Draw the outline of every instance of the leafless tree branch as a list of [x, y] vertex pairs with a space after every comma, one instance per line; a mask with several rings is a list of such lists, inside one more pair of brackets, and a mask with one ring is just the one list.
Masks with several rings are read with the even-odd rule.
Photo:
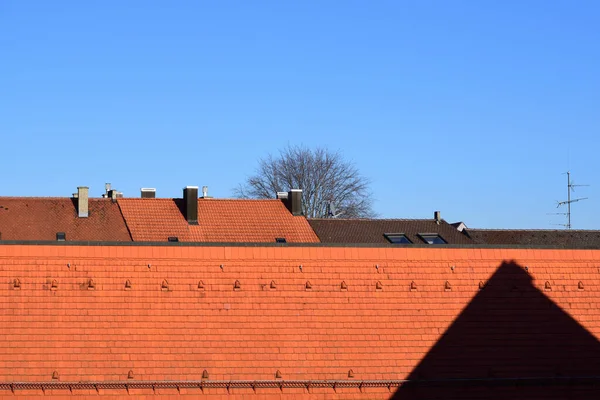
[[242, 198], [273, 198], [276, 192], [287, 191], [293, 188], [299, 188], [303, 190], [303, 209], [304, 215], [310, 218], [324, 218], [332, 216], [332, 208], [339, 217], [348, 218], [368, 218], [376, 216], [372, 208], [373, 199], [370, 190], [370, 181], [361, 175], [353, 163], [346, 161], [339, 152], [333, 152], [324, 148], [310, 149], [304, 146], [293, 146], [289, 145], [280, 151], [278, 156], [269, 155], [259, 160], [255, 174], [248, 177], [245, 183], [240, 185], [234, 191], [236, 196]]

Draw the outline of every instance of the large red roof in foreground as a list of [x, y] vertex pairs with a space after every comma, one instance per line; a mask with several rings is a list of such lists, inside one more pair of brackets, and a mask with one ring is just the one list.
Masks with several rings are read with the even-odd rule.
[[[600, 251], [554, 250], [285, 247], [258, 247], [6, 245], [0, 247], [0, 308], [0, 396], [10, 395], [10, 384], [20, 383], [14, 393], [28, 396], [41, 395], [43, 384], [73, 383], [46, 393], [58, 396], [112, 394], [122, 399], [135, 394], [159, 394], [225, 397], [287, 398], [389, 398], [396, 390], [400, 379], [426, 382], [440, 378], [474, 378], [476, 382], [432, 393], [425, 398], [486, 398], [502, 392], [506, 398], [529, 398], [510, 393], [512, 379], [532, 376], [554, 382], [562, 376], [593, 376], [599, 369], [598, 339], [600, 335], [599, 276]], [[562, 387], [536, 383], [538, 398], [565, 398]], [[207, 387], [169, 385], [169, 381], [200, 382], [205, 370]], [[239, 380], [267, 382], [267, 387], [238, 386]], [[413, 399], [414, 392], [401, 386], [396, 398]], [[474, 388], [484, 391], [470, 397], [463, 393]], [[351, 382], [347, 388], [338, 382]]]
[[117, 200], [134, 241], [165, 242], [171, 236], [178, 238], [180, 242], [244, 242], [248, 243], [257, 242], [275, 243], [276, 238], [285, 238], [288, 243], [301, 242], [319, 242], [318, 238], [304, 217], [292, 215], [280, 200], [198, 199], [198, 225], [189, 225], [180, 209], [179, 199], [134, 199], [126, 198]]

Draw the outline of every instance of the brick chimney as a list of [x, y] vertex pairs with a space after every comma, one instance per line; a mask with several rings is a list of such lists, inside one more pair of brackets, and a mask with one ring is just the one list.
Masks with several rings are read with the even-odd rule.
[[89, 214], [89, 187], [78, 187], [77, 197], [77, 201], [78, 217], [83, 218], [87, 218]]
[[184, 210], [185, 217], [189, 225], [198, 225], [198, 186], [188, 186], [183, 189]]

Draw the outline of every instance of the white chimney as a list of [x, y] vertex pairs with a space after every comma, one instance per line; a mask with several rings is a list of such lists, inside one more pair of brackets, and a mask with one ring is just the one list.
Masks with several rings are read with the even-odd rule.
[[89, 201], [88, 197], [89, 193], [89, 187], [78, 187], [77, 197], [78, 211], [78, 217], [83, 218], [88, 217], [89, 213]]

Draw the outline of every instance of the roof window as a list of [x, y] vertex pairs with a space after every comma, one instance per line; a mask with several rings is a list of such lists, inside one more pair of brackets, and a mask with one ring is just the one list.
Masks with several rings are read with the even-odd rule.
[[276, 239], [276, 243], [284, 243], [288, 242], [286, 240], [286, 238], [276, 238], [275, 241]]
[[412, 244], [412, 242], [407, 238], [405, 234], [401, 233], [388, 233], [383, 235], [385, 236], [385, 237], [390, 243], [395, 244]]
[[64, 241], [66, 240], [66, 236], [65, 232], [57, 232], [56, 235], [56, 240], [59, 241]]
[[438, 234], [430, 234], [424, 233], [426, 234], [419, 234], [419, 237], [424, 241], [429, 244], [447, 244], [447, 242]]
[[173, 237], [168, 237], [168, 242], [179, 242], [179, 241], [178, 237], [172, 236]]

